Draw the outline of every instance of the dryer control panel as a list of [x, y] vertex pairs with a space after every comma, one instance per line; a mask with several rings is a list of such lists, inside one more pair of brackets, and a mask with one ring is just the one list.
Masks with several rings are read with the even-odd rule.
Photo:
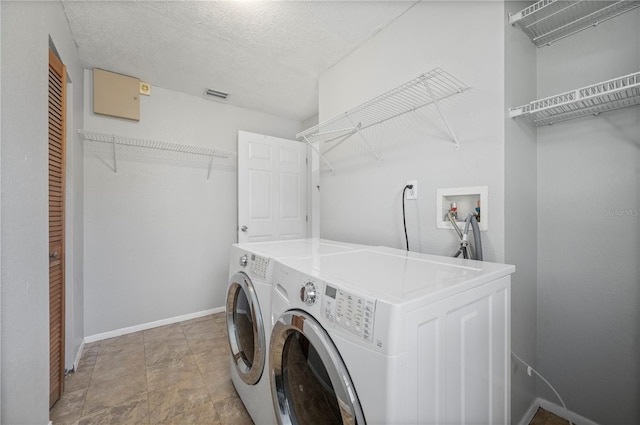
[[269, 258], [263, 257], [255, 254], [251, 254], [250, 265], [250, 271], [257, 276], [263, 278], [261, 279], [266, 279], [269, 263]]
[[375, 299], [359, 296], [339, 288], [327, 284], [325, 288], [325, 297], [323, 297], [323, 302], [322, 313], [326, 319], [348, 332], [357, 336], [368, 342], [373, 342], [373, 336], [375, 309]]

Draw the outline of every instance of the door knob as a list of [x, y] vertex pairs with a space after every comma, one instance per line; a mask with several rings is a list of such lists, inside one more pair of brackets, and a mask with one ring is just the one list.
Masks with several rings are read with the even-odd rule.
[[49, 259], [52, 260], [57, 260], [59, 257], [58, 251], [54, 251], [49, 253]]
[[243, 225], [240, 230], [243, 232], [247, 232], [248, 231], [248, 227]]

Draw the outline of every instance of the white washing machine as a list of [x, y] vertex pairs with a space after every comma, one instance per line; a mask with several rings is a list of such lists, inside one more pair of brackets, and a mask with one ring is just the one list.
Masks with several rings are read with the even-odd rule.
[[325, 256], [281, 260], [276, 268], [273, 287], [272, 316], [277, 318], [273, 325], [269, 354], [271, 387], [278, 424], [508, 424], [510, 419], [510, 275], [516, 268], [507, 265], [412, 253], [386, 248], [362, 250]]
[[356, 250], [356, 245], [317, 239], [235, 244], [231, 248], [226, 306], [226, 314], [231, 356], [231, 377], [235, 387], [245, 406], [256, 424], [276, 424], [268, 377], [268, 347], [272, 325], [271, 308], [272, 279], [276, 259], [289, 257], [319, 255]]

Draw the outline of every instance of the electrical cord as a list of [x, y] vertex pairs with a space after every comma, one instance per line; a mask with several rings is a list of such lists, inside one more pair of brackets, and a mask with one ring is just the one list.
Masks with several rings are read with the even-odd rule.
[[554, 393], [561, 403], [565, 411], [567, 416], [567, 420], [569, 423], [569, 425], [573, 425], [569, 417], [569, 412], [563, 400], [559, 394], [551, 384], [537, 371], [516, 354], [513, 352], [511, 352], [511, 355], [527, 367], [527, 373], [530, 377], [532, 372], [536, 374]]
[[405, 194], [407, 189], [412, 189], [414, 185], [406, 185], [403, 190], [402, 195], [402, 210], [403, 220], [404, 230], [406, 245], [406, 250], [409, 251], [409, 244], [408, 239], [406, 222], [405, 209]]

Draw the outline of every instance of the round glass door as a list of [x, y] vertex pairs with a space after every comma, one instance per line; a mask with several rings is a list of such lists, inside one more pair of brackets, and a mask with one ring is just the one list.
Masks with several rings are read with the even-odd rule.
[[284, 313], [274, 326], [270, 345], [271, 385], [277, 419], [280, 425], [356, 425], [365, 425], [364, 416], [349, 374], [335, 346], [326, 332], [313, 317], [302, 311], [294, 310]]
[[244, 382], [250, 385], [255, 385], [262, 375], [265, 363], [266, 349], [265, 335], [261, 312], [256, 292], [251, 280], [245, 273], [238, 272], [231, 279], [227, 295], [226, 314], [229, 341], [232, 357], [239, 375]]

